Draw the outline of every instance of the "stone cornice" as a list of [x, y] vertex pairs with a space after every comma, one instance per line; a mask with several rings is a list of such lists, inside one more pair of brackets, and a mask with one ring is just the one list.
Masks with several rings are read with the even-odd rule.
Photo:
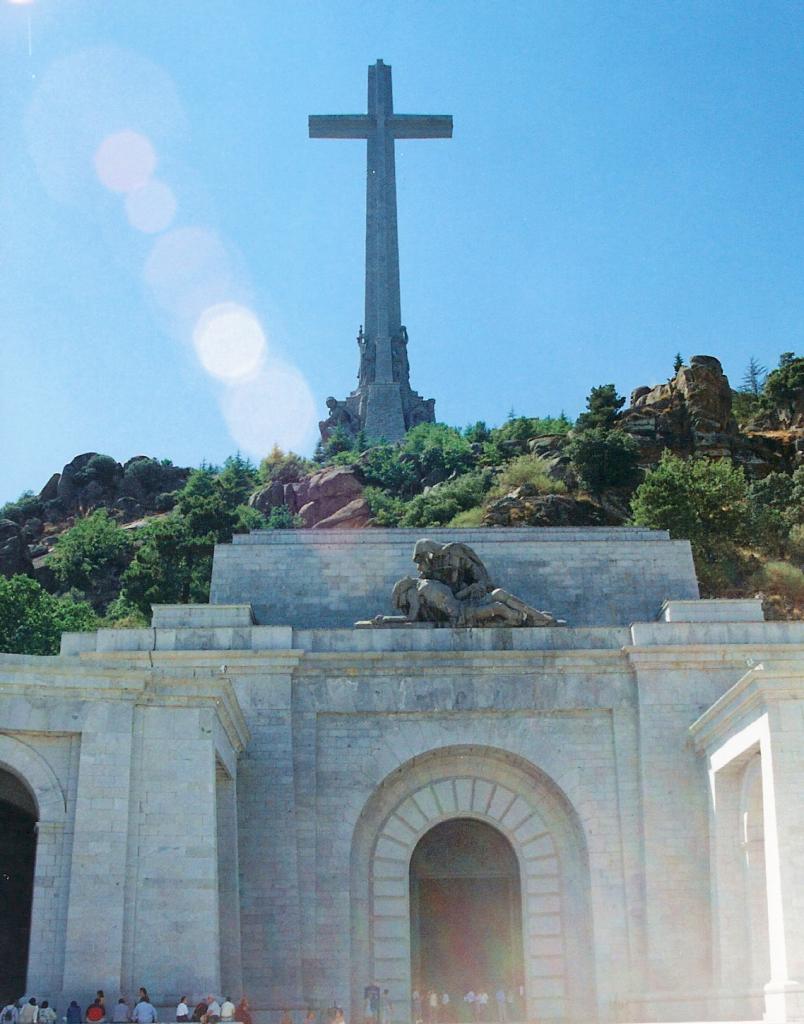
[[414, 672], [424, 677], [452, 670], [477, 674], [560, 672], [572, 670], [622, 674], [628, 667], [621, 651], [604, 649], [576, 650], [481, 651], [314, 652], [306, 654], [295, 674], [297, 678], [337, 674], [341, 676], [366, 676], [409, 675]]
[[219, 667], [217, 673], [209, 667], [188, 672], [164, 673], [158, 659], [150, 657], [150, 651], [132, 657], [130, 652], [118, 658], [101, 655], [76, 658], [37, 659], [38, 664], [15, 664], [7, 667], [0, 663], [0, 698], [7, 696], [31, 697], [32, 691], [38, 695], [68, 700], [103, 701], [124, 701], [138, 706], [159, 704], [189, 707], [207, 706], [215, 710], [234, 750], [240, 752], [249, 741], [250, 734], [225, 665]]
[[804, 658], [793, 660], [781, 659], [752, 667], [741, 678], [688, 728], [696, 748], [701, 752], [715, 745], [730, 732], [736, 720], [755, 710], [764, 711], [771, 704], [787, 700], [804, 701]]
[[722, 643], [654, 646], [625, 646], [622, 651], [637, 668], [655, 668], [665, 670], [674, 663], [684, 669], [692, 663], [702, 663], [711, 668], [718, 664], [729, 667], [742, 665], [750, 668], [760, 661], [775, 662], [785, 660], [804, 658], [804, 644], [796, 644], [750, 642], [743, 644], [726, 644]]

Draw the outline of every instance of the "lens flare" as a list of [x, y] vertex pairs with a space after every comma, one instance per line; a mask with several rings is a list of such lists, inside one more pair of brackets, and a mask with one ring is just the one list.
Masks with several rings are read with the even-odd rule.
[[112, 191], [126, 193], [143, 188], [149, 180], [156, 166], [156, 153], [149, 139], [136, 131], [126, 129], [109, 135], [104, 139], [94, 154], [94, 163], [97, 174], [102, 184]]
[[262, 328], [255, 314], [247, 308], [234, 303], [222, 303], [205, 310], [197, 322], [193, 335], [193, 341], [199, 358], [206, 371], [220, 380], [234, 382], [252, 374], [260, 367], [265, 351], [266, 343]]
[[248, 305], [252, 299], [243, 281], [245, 275], [218, 235], [209, 229], [197, 226], [188, 226], [169, 230], [156, 240], [145, 262], [144, 271], [145, 282], [156, 303], [170, 316], [180, 333], [190, 335], [204, 312], [215, 305], [230, 302]]
[[152, 180], [140, 188], [128, 193], [125, 198], [125, 208], [128, 221], [132, 227], [144, 233], [153, 234], [163, 231], [170, 226], [175, 216], [177, 207], [176, 199], [171, 189], [163, 182]]
[[227, 388], [222, 398], [222, 411], [232, 438], [241, 450], [256, 458], [262, 458], [276, 443], [285, 450], [302, 451], [312, 443], [312, 434], [316, 424], [316, 406], [307, 382], [298, 370], [286, 364], [270, 361], [261, 371], [250, 378]]
[[[25, 135], [35, 169], [41, 183], [52, 197], [61, 202], [96, 204], [98, 176], [93, 157], [105, 140], [126, 130], [144, 137], [161, 158], [185, 138], [187, 119], [172, 79], [162, 68], [136, 53], [116, 46], [103, 46], [77, 51], [53, 61], [37, 78], [37, 84], [24, 116]], [[144, 184], [149, 176], [138, 173], [133, 186]]]

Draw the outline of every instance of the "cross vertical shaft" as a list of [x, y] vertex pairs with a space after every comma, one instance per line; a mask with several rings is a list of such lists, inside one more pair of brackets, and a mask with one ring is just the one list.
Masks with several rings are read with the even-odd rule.
[[367, 141], [366, 242], [365, 305], [366, 334], [375, 344], [375, 383], [394, 383], [391, 339], [400, 333], [401, 323], [394, 138], [391, 121], [393, 110], [391, 68], [379, 62], [368, 69], [368, 110], [375, 127]]

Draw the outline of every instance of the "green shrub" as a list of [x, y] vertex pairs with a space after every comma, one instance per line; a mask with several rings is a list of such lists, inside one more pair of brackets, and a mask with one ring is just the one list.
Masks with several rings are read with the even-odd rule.
[[399, 447], [387, 444], [370, 448], [359, 457], [360, 469], [368, 485], [381, 488], [397, 496], [409, 496], [419, 490], [419, 477], [415, 465], [411, 461], [400, 458], [401, 453]]
[[732, 392], [732, 412], [739, 426], [744, 426], [750, 423], [758, 414], [761, 410], [761, 406], [760, 399], [752, 393], [739, 391], [737, 392]]
[[792, 415], [804, 389], [804, 358], [796, 356], [791, 352], [782, 354], [779, 367], [768, 374], [764, 384], [761, 401], [764, 408], [769, 409], [780, 409]]
[[464, 437], [471, 443], [482, 443], [488, 441], [491, 435], [491, 431], [488, 427], [485, 421], [479, 420], [472, 424], [468, 425], [463, 432]]
[[749, 514], [748, 528], [750, 540], [763, 550], [775, 554], [784, 553], [792, 521], [794, 482], [792, 477], [786, 474], [774, 472], [762, 479], [752, 482], [748, 490]]
[[799, 563], [804, 564], [804, 524], [796, 524], [791, 527], [787, 541], [787, 549], [792, 559]]
[[635, 484], [638, 478], [638, 465], [639, 449], [635, 440], [621, 431], [598, 429], [588, 429], [574, 436], [566, 448], [572, 465], [582, 485], [595, 494], [599, 494], [605, 489], [611, 487], [629, 487]]
[[9, 519], [20, 524], [29, 517], [41, 515], [43, 505], [32, 491], [24, 491], [16, 501], [8, 502], [0, 507], [0, 519]]
[[484, 511], [483, 507], [478, 506], [457, 513], [447, 525], [451, 527], [460, 528], [475, 528], [484, 526], [483, 521]]
[[233, 533], [247, 533], [252, 530], [267, 529], [267, 521], [265, 515], [260, 511], [252, 506], [244, 505], [239, 505], [235, 511], [235, 522], [233, 528]]
[[757, 575], [757, 582], [761, 589], [773, 594], [777, 594], [794, 603], [804, 602], [804, 573], [801, 569], [786, 562], [778, 561], [766, 563]]
[[566, 485], [561, 481], [553, 479], [549, 474], [549, 468], [544, 459], [533, 455], [522, 455], [505, 464], [490, 494], [499, 497], [503, 496], [512, 490], [523, 485], [529, 485], [535, 488], [540, 494], [558, 494], [566, 492]]
[[365, 486], [363, 496], [367, 502], [376, 526], [387, 527], [394, 527], [399, 525], [408, 503], [399, 498], [377, 487]]
[[748, 514], [748, 490], [743, 471], [727, 460], [713, 461], [698, 457], [683, 460], [665, 449], [658, 465], [646, 474], [631, 502], [633, 521], [636, 525], [668, 530], [673, 538], [689, 538], [695, 553], [704, 558], [711, 554], [716, 556], [724, 543], [733, 544], [744, 539]]
[[260, 462], [259, 471], [259, 478], [265, 484], [276, 482], [283, 484], [297, 482], [310, 473], [316, 468], [311, 461], [291, 451], [285, 453], [276, 443], [269, 454]]
[[61, 633], [65, 631], [85, 631], [97, 628], [98, 621], [91, 607], [83, 602], [78, 602], [66, 597], [55, 597], [47, 592], [38, 582], [26, 576], [17, 575], [10, 578], [0, 577], [0, 652], [40, 655], [56, 655], [59, 650]]
[[139, 545], [131, 562], [123, 575], [121, 595], [127, 603], [139, 609], [145, 616], [149, 616], [152, 603], [204, 603], [208, 600], [214, 542], [214, 536], [193, 534], [186, 519], [175, 512], [162, 519], [150, 522], [138, 532]]
[[134, 547], [130, 533], [123, 530], [105, 509], [99, 509], [85, 518], [78, 520], [73, 527], [58, 538], [48, 563], [60, 585], [65, 589], [73, 587], [83, 591], [90, 591], [111, 574], [122, 571], [129, 562]]
[[288, 507], [283, 505], [272, 508], [269, 514], [265, 520], [265, 524], [263, 528], [272, 530], [283, 529], [293, 529], [302, 527], [301, 520], [299, 516], [293, 514]]
[[165, 468], [160, 461], [150, 458], [137, 458], [126, 466], [124, 473], [125, 480], [133, 483], [145, 493], [159, 492], [162, 482], [165, 476]]
[[76, 472], [74, 480], [79, 487], [94, 482], [98, 484], [105, 489], [110, 489], [122, 468], [113, 457], [103, 454], [95, 454], [88, 461], [86, 465]]
[[567, 434], [572, 427], [572, 422], [562, 413], [557, 417], [512, 417], [499, 427], [492, 430], [490, 440], [527, 442], [534, 437], [555, 434]]
[[488, 472], [474, 471], [433, 487], [428, 491], [411, 499], [401, 517], [399, 526], [420, 527], [434, 525], [444, 525], [452, 520], [458, 513], [480, 505], [491, 484], [491, 476]]
[[408, 432], [401, 447], [403, 452], [416, 456], [420, 477], [443, 480], [455, 473], [464, 473], [471, 469], [474, 462], [470, 443], [458, 430], [440, 423], [436, 424], [424, 423], [418, 425]]
[[112, 628], [142, 628], [150, 626], [150, 619], [138, 608], [126, 600], [121, 594], [116, 599], [110, 603], [103, 618], [100, 623], [101, 627]]
[[353, 452], [357, 455], [355, 440], [347, 430], [339, 426], [333, 430], [326, 442], [318, 442], [313, 461], [321, 465], [329, 464], [336, 454], [347, 452]]

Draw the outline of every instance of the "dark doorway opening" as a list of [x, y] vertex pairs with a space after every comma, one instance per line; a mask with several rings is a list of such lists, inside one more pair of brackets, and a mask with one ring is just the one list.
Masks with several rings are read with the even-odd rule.
[[25, 992], [28, 959], [36, 845], [37, 809], [31, 794], [15, 775], [0, 769], [0, 906], [3, 910], [0, 925], [0, 1006], [21, 997]]
[[[497, 1020], [495, 993], [501, 988], [517, 997], [523, 977], [521, 889], [518, 864], [514, 851], [503, 835], [493, 827], [475, 819], [459, 818], [440, 823], [423, 836], [414, 851], [410, 867], [412, 986], [425, 994], [431, 990], [450, 995], [449, 1011], [439, 1010], [441, 1020], [481, 1019]], [[489, 1004], [478, 1013], [462, 1000], [467, 992], [487, 992]]]

